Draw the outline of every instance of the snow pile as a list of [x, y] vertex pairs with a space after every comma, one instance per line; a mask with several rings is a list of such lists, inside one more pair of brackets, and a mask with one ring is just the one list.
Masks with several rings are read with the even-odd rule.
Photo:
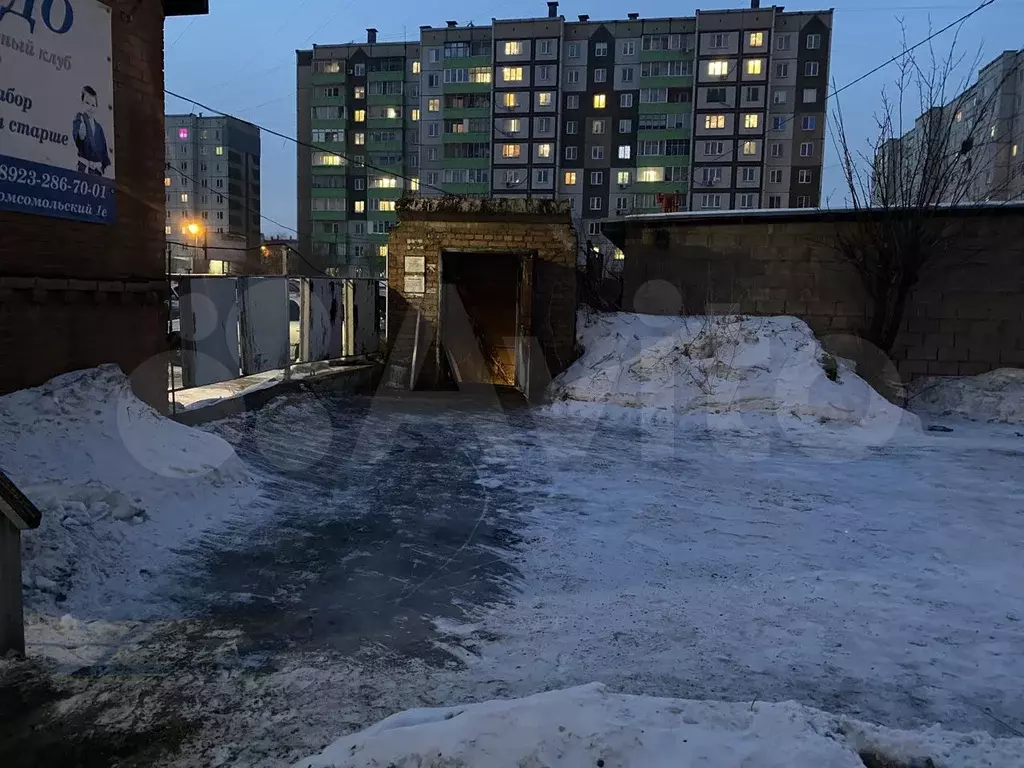
[[23, 579], [29, 608], [88, 613], [90, 618], [123, 614], [148, 603], [147, 593], [172, 556], [171, 549], [247, 505], [255, 498], [255, 486], [230, 445], [219, 437], [169, 421], [135, 397], [126, 376], [114, 365], [58, 376], [43, 386], [0, 397], [0, 466], [44, 513], [41, 528], [23, 534]]
[[919, 379], [912, 384], [909, 400], [911, 409], [921, 414], [931, 416], [954, 416], [976, 421], [1024, 424], [1024, 369], [1005, 368], [970, 377], [933, 377]]
[[680, 413], [766, 413], [851, 425], [898, 424], [907, 414], [887, 401], [854, 373], [847, 362], [827, 355], [809, 327], [798, 318], [734, 316], [686, 317], [615, 313], [582, 315], [579, 322], [584, 355], [551, 383], [551, 398], [562, 405], [554, 409], [573, 412], [572, 401]]
[[917, 732], [894, 731], [835, 716], [791, 702], [775, 704], [706, 702], [612, 694], [599, 683], [512, 700], [436, 709], [416, 709], [396, 714], [361, 732], [336, 741], [321, 754], [298, 762], [296, 768], [351, 768], [377, 766], [485, 766], [492, 768], [557, 765], [563, 768], [592, 768], [596, 766], [691, 766], [779, 768], [864, 768], [861, 752], [883, 758], [875, 764], [956, 766], [960, 768], [1006, 768], [1021, 766], [1024, 739], [995, 739], [984, 733], [956, 734], [934, 728]]

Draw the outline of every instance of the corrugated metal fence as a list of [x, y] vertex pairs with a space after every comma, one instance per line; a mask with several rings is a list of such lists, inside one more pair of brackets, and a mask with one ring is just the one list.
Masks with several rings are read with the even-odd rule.
[[362, 357], [379, 352], [382, 327], [380, 281], [369, 279], [341, 279], [327, 278], [184, 276], [179, 279], [177, 292], [180, 310], [181, 380], [183, 388], [201, 386], [272, 370], [284, 369], [295, 363]]

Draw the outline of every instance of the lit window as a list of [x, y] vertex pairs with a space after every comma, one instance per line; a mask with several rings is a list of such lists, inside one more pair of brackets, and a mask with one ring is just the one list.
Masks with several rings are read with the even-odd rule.
[[626, 185], [630, 184], [631, 180], [631, 172], [627, 170], [628, 171], [619, 171], [617, 174], [617, 183], [620, 185]]
[[521, 151], [521, 145], [517, 144], [502, 144], [502, 158], [516, 158], [520, 157]]
[[757, 151], [757, 143], [754, 141], [743, 141], [742, 151], [744, 155], [755, 155]]
[[178, 136], [179, 134], [179, 139], [183, 140], [187, 140], [189, 137], [189, 129], [184, 127], [179, 129]]
[[750, 129], [755, 129], [759, 127], [759, 114], [744, 114], [744, 127]]
[[171, 186], [172, 182], [171, 178], [169, 177], [165, 177], [164, 180], [164, 186], [167, 187]]
[[725, 115], [705, 115], [705, 129], [725, 129], [726, 118]]
[[420, 74], [421, 70], [421, 62], [418, 60], [414, 60], [412, 63], [412, 74]]
[[762, 47], [764, 43], [763, 42], [763, 32], [751, 32], [749, 36], [749, 47]]
[[543, 158], [550, 158], [552, 151], [552, 145], [547, 143], [537, 145], [537, 153], [538, 157]]
[[1018, 144], [1013, 144], [1011, 150], [1011, 156], [1016, 157], [1018, 154], [1019, 147]]
[[217, 146], [215, 149], [215, 155], [219, 156], [223, 156], [224, 152], [223, 146]]
[[396, 107], [387, 107], [385, 110], [385, 115], [386, 119], [397, 119], [401, 117], [401, 112], [400, 108]]
[[440, 112], [440, 98], [433, 98], [428, 100], [427, 104], [428, 112]]
[[746, 61], [746, 71], [748, 75], [760, 75], [762, 72], [763, 60], [759, 59], [750, 59]]
[[354, 99], [359, 100], [365, 99], [365, 86], [355, 86], [353, 94]]
[[517, 105], [517, 94], [510, 92], [504, 94], [504, 104], [506, 108], [515, 108]]
[[410, 113], [410, 117], [411, 121], [420, 121], [420, 108], [413, 108]]
[[394, 212], [396, 208], [396, 200], [376, 200], [376, 209], [380, 211], [390, 212]]
[[504, 48], [505, 55], [512, 56], [521, 55], [523, 51], [523, 43], [520, 41], [506, 41]]
[[182, 203], [188, 203], [189, 199], [189, 197], [188, 193], [181, 193], [181, 194], [180, 198]]
[[165, 235], [170, 235], [172, 231], [172, 227], [170, 225], [166, 225], [165, 228]]
[[517, 82], [523, 80], [523, 67], [503, 67], [503, 79], [507, 82]]
[[357, 133], [353, 133], [353, 140], [355, 145], [365, 145], [365, 133], [359, 132], [355, 132]]
[[602, 109], [606, 107], [606, 94], [595, 94], [593, 97], [593, 107], [597, 109]]
[[707, 74], [713, 77], [724, 77], [728, 75], [729, 67], [728, 61], [708, 61]]
[[564, 173], [564, 185], [575, 185], [577, 181], [577, 176], [575, 172], [568, 171]]
[[643, 167], [638, 169], [637, 181], [640, 182], [647, 183], [651, 182], [658, 183], [664, 181], [664, 167]]
[[540, 92], [538, 95], [538, 106], [550, 106], [552, 103], [553, 96], [551, 92]]
[[993, 138], [996, 136], [996, 126], [992, 125], [990, 129], [990, 137]]
[[354, 212], [361, 213], [365, 212], [365, 200], [358, 200], [354, 201], [353, 208]]
[[619, 145], [618, 150], [618, 159], [631, 159], [631, 145]]
[[388, 244], [381, 244], [377, 246], [377, 252], [379, 257], [386, 258], [388, 255]]
[[366, 114], [365, 110], [358, 109], [353, 112], [353, 122], [365, 122], [366, 118]]
[[512, 133], [516, 133], [520, 131], [521, 127], [521, 123], [520, 119], [516, 118], [510, 118], [505, 121], [506, 132]]

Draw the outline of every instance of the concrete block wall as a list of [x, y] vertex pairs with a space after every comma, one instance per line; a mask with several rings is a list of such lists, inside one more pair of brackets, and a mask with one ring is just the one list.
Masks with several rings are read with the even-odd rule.
[[128, 373], [140, 372], [135, 380], [137, 392], [154, 405], [166, 406], [166, 380], [160, 380], [158, 367], [142, 364], [166, 350], [164, 218], [163, 57], [163, 3], [132, 0], [102, 0], [112, 8], [114, 103], [114, 146], [116, 154], [117, 220], [112, 226], [0, 211], [0, 372], [0, 393], [37, 385], [62, 372], [107, 363], [117, 363]]
[[[756, 214], [741, 218], [639, 218], [623, 225], [625, 253], [623, 303], [625, 311], [660, 313], [701, 313], [709, 302], [738, 312], [765, 315], [790, 314], [804, 319], [819, 336], [861, 333], [869, 324], [868, 303], [858, 273], [829, 246], [840, 223], [819, 213], [757, 218]], [[971, 209], [950, 213], [957, 235], [948, 253], [928, 267], [909, 299], [900, 333], [890, 356], [905, 380], [925, 375], [971, 375], [1002, 367], [1024, 367], [1024, 208]]]

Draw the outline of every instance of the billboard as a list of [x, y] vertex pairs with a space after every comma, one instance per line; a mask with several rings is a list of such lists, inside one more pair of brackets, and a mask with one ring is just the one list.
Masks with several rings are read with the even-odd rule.
[[99, 223], [112, 223], [115, 218], [114, 123], [110, 9], [96, 0], [0, 0], [0, 209]]

